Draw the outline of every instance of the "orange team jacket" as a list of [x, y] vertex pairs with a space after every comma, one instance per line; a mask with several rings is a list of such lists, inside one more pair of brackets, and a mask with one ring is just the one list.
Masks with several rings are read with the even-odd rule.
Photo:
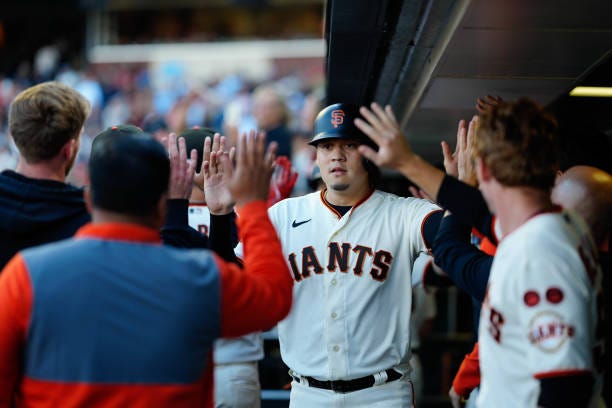
[[292, 301], [292, 279], [283, 257], [279, 240], [268, 218], [265, 201], [256, 201], [241, 208], [238, 224], [245, 255], [244, 271], [204, 250], [190, 251], [161, 246], [158, 231], [132, 224], [88, 224], [79, 230], [75, 238], [23, 251], [14, 257], [0, 274], [0, 407], [212, 407], [212, 348], [215, 338], [237, 336], [271, 327], [288, 314]]

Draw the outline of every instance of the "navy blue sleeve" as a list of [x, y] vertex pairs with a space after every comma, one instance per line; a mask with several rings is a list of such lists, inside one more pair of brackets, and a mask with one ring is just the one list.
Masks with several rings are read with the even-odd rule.
[[436, 236], [440, 223], [444, 214], [444, 211], [435, 211], [431, 213], [427, 216], [423, 222], [422, 231], [424, 242], [427, 248], [431, 248], [434, 240]]
[[470, 236], [471, 228], [465, 224], [460, 222], [456, 216], [452, 214], [443, 218], [433, 245], [432, 250], [436, 264], [447, 273], [450, 279], [461, 289], [480, 302], [484, 299], [493, 258], [479, 250], [470, 243]]
[[475, 228], [489, 239], [492, 243], [497, 244], [498, 240], [493, 230], [493, 216], [489, 210], [486, 202], [480, 191], [476, 188], [464, 183], [453, 177], [446, 175], [442, 182], [438, 193], [437, 200], [439, 205], [449, 210], [461, 220], [462, 222]]

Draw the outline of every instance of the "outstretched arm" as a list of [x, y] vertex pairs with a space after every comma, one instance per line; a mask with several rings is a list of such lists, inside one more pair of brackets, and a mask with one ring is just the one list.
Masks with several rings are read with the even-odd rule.
[[366, 120], [356, 119], [354, 124], [377, 144], [378, 152], [366, 145], [359, 146], [359, 150], [362, 155], [379, 166], [391, 168], [399, 172], [416, 184], [430, 197], [434, 198], [437, 203], [453, 212], [465, 222], [479, 229], [483, 228], [482, 233], [491, 230], [491, 214], [479, 190], [447, 175], [442, 171], [425, 161], [412, 150], [402, 132], [390, 106], [386, 106], [384, 110], [377, 103], [372, 103], [371, 108], [361, 107], [360, 112]]
[[238, 220], [240, 236], [244, 246], [244, 272], [234, 264], [217, 260], [221, 274], [222, 305], [222, 337], [232, 337], [272, 327], [289, 313], [292, 301], [292, 288], [293, 282], [282, 252], [281, 244], [274, 228], [267, 215], [267, 200], [274, 159], [276, 144], [272, 142], [266, 152], [264, 134], [252, 135], [241, 138], [238, 145], [236, 170], [234, 170], [228, 156], [221, 156], [221, 163], [228, 174], [230, 181], [228, 186], [239, 209], [240, 216]]

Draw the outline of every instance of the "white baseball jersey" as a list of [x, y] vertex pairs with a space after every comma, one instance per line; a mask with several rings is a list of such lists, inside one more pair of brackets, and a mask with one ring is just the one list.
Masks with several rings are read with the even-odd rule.
[[[262, 341], [260, 333], [254, 333], [232, 339], [219, 339], [215, 341], [214, 360], [216, 364], [228, 364], [257, 361], [262, 359], [264, 355]], [[210, 225], [210, 213], [206, 205], [198, 204], [189, 204], [188, 217], [189, 225], [193, 228], [208, 236]]]
[[570, 212], [552, 212], [535, 216], [503, 239], [498, 247], [491, 270], [487, 295], [483, 304], [479, 326], [481, 386], [477, 403], [478, 407], [536, 407], [540, 392], [539, 379], [566, 374], [594, 371], [594, 353], [599, 345], [595, 333], [598, 322], [597, 296], [601, 291], [601, 271], [596, 261], [596, 249], [583, 221]]
[[279, 235], [286, 259], [295, 282], [293, 304], [290, 314], [278, 326], [282, 358], [289, 367], [298, 374], [324, 380], [346, 380], [366, 376], [393, 367], [407, 374], [410, 360], [411, 267], [418, 254], [427, 250], [422, 237], [422, 226], [425, 219], [440, 208], [425, 200], [400, 197], [379, 191], [375, 191], [342, 216], [325, 200], [323, 191], [281, 201], [269, 209], [269, 215]]

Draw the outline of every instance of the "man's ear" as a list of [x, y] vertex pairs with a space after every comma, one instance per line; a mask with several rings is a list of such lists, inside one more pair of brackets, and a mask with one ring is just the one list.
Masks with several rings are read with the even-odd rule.
[[92, 210], [93, 206], [91, 199], [90, 187], [86, 186], [83, 193], [84, 195], [84, 199], [85, 203], [88, 213], [92, 214]]
[[77, 152], [74, 150], [78, 150], [78, 143], [77, 139], [70, 138], [64, 145], [63, 145], [60, 151], [61, 157], [66, 161], [71, 160]]
[[479, 183], [480, 184], [484, 182], [486, 182], [490, 180], [492, 176], [489, 168], [484, 162], [481, 157], [476, 157], [475, 160], [475, 167], [476, 173]]

